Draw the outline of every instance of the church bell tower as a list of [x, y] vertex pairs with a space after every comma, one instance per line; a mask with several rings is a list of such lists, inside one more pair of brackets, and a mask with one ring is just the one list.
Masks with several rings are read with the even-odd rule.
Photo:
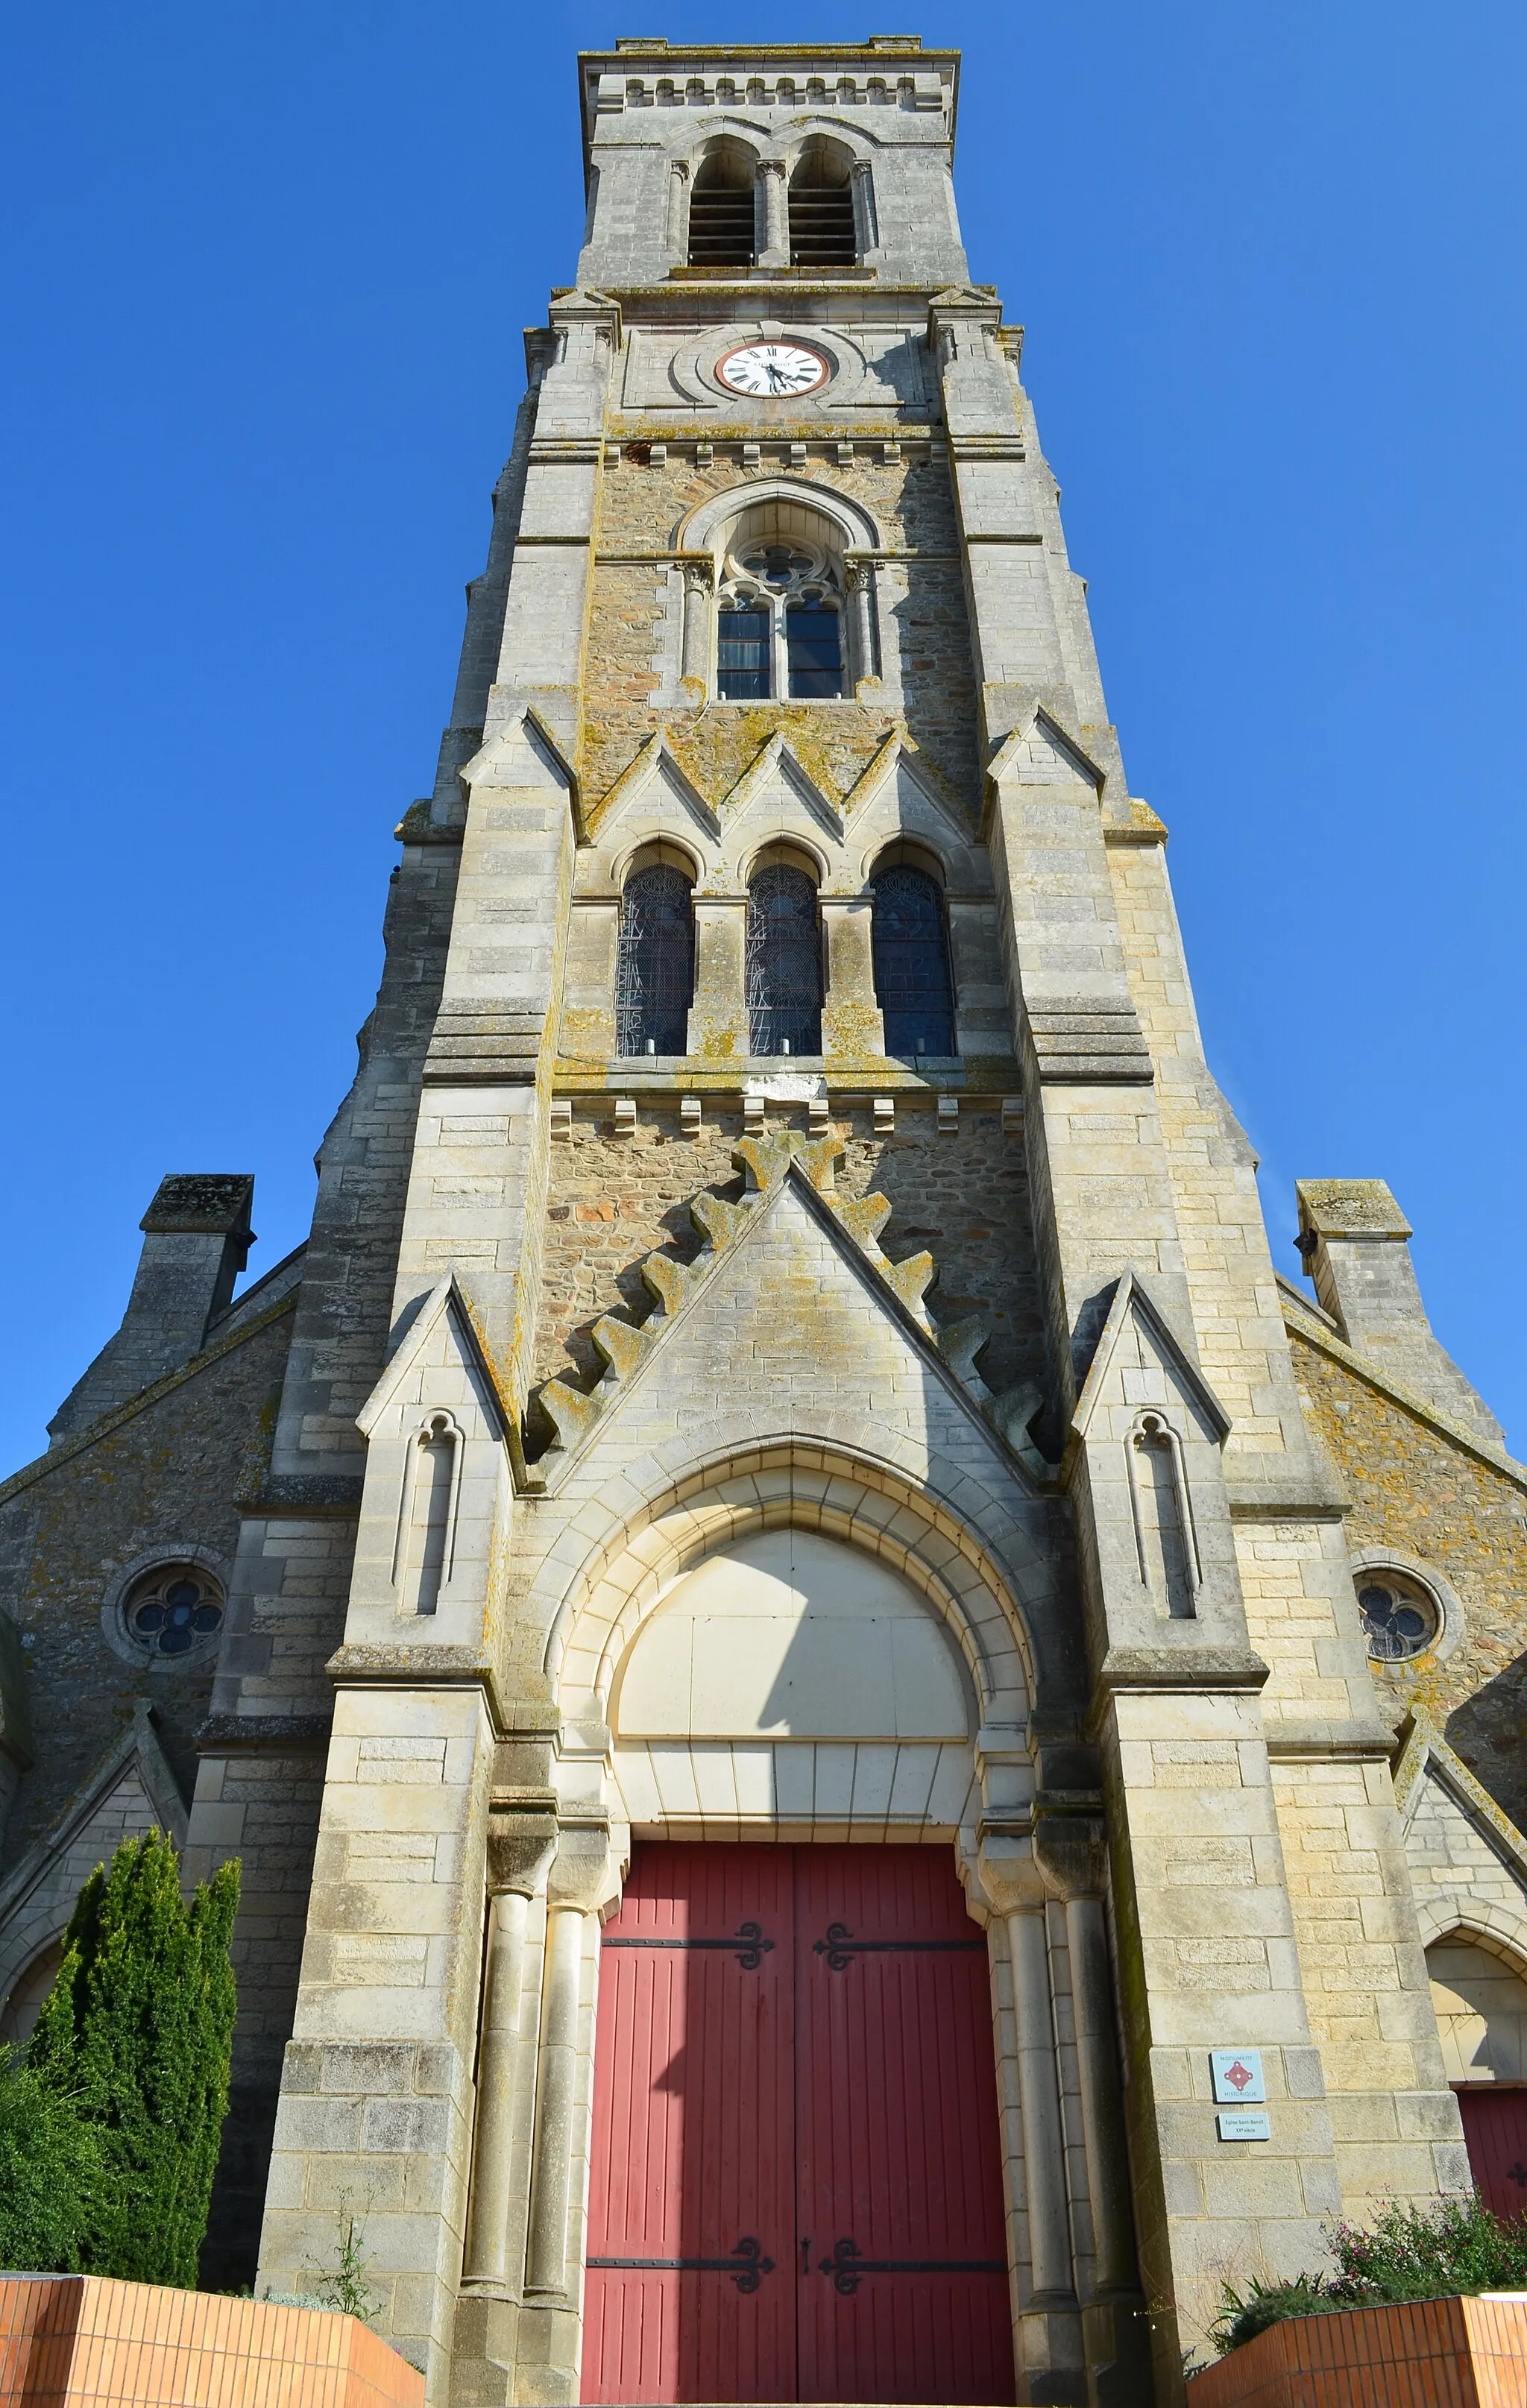
[[[337, 1695], [265, 2220], [261, 2288], [304, 2289], [342, 2197], [361, 2210], [390, 2333], [460, 2403], [771, 2399], [1170, 2402], [1227, 2279], [1318, 2262], [1320, 2223], [1374, 2191], [1423, 2200], [1464, 2183], [1333, 1485], [1301, 1417], [1248, 1148], [1205, 1064], [1166, 876], [1164, 824], [1130, 789], [1020, 366], [1021, 333], [967, 266], [952, 187], [959, 59], [906, 36], [842, 45], [681, 47], [633, 39], [578, 62], [589, 214], [575, 276], [526, 337], [528, 378], [433, 792], [403, 818], [386, 976], [355, 1088], [325, 1144], [318, 1218], [268, 1479], [244, 1541], [214, 1732], [260, 1744], [327, 1679]], [[236, 1844], [232, 1784], [204, 1770], [192, 1840]], [[278, 1900], [285, 1874], [246, 1836], [247, 1886]]]

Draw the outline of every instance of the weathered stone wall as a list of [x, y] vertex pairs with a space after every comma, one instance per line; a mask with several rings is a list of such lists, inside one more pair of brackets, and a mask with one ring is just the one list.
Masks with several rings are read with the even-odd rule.
[[873, 514], [887, 552], [917, 554], [904, 565], [908, 591], [886, 610], [882, 636], [899, 643], [906, 729], [944, 779], [974, 809], [980, 802], [971, 646], [947, 466], [926, 447], [892, 465], [861, 458], [843, 467], [827, 461], [828, 446], [809, 447], [804, 465], [771, 444], [756, 469], [742, 470], [717, 437], [718, 456], [707, 466], [695, 460], [693, 440], [671, 450], [660, 465], [628, 456], [648, 447], [623, 447], [603, 473], [586, 656], [582, 756], [586, 806], [591, 813], [655, 728], [664, 724], [685, 769], [712, 803], [720, 802], [775, 729], [783, 730], [805, 765], [830, 790], [846, 794], [897, 718], [893, 710], [844, 704], [764, 704], [705, 713], [654, 710], [647, 700], [658, 681], [666, 601], [666, 553], [687, 513], [718, 494], [746, 491], [749, 482], [788, 473], [793, 480], [843, 494]]
[[1274, 1762], [1274, 1786], [1304, 2000], [1312, 2036], [1319, 2043], [1346, 2211], [1360, 2214], [1364, 2198], [1401, 2198], [1453, 2186], [1465, 2175], [1415, 1916], [1388, 1763]]
[[7, 1867], [50, 1829], [78, 1787], [126, 1727], [137, 1698], [151, 1700], [163, 1746], [187, 1800], [194, 1780], [194, 1731], [208, 1711], [217, 1658], [129, 1662], [108, 1646], [102, 1627], [102, 1606], [115, 1576], [142, 1555], [175, 1542], [204, 1546], [231, 1566], [240, 1526], [235, 1498], [263, 1469], [292, 1329], [290, 1311], [139, 1409], [113, 1415], [102, 1436], [18, 1473], [0, 1494], [0, 1597], [21, 1627], [37, 1759], [22, 1781], [4, 1842], [0, 1866]]
[[1352, 1499], [1347, 1537], [1354, 1555], [1386, 1548], [1432, 1567], [1450, 1584], [1462, 1608], [1462, 1636], [1446, 1656], [1431, 1650], [1406, 1662], [1375, 1668], [1380, 1698], [1395, 1723], [1411, 1704], [1423, 1706], [1464, 1762], [1520, 1828], [1527, 1824], [1527, 1477], [1516, 1480], [1306, 1340], [1290, 1323], [1294, 1362], [1305, 1410]]
[[[1022, 1131], [1004, 1132], [1000, 1111], [963, 1109], [954, 1136], [939, 1134], [932, 1112], [903, 1106], [891, 1135], [875, 1133], [870, 1110], [837, 1113], [831, 1125], [847, 1146], [835, 1173], [838, 1193], [855, 1197], [882, 1192], [894, 1209], [880, 1243], [894, 1260], [927, 1248], [934, 1256], [939, 1278], [928, 1299], [935, 1319], [944, 1323], [980, 1310], [994, 1333], [981, 1368], [988, 1385], [999, 1392], [1024, 1379], [1044, 1380], [1043, 1336]], [[710, 1111], [699, 1139], [681, 1134], [677, 1103], [643, 1103], [635, 1138], [614, 1137], [609, 1105], [574, 1108], [572, 1139], [553, 1146], [542, 1304], [535, 1362], [536, 1381], [567, 1371], [569, 1355], [582, 1375], [602, 1369], [588, 1336], [595, 1320], [624, 1306], [641, 1321], [653, 1306], [638, 1268], [644, 1255], [664, 1245], [687, 1261], [699, 1250], [686, 1203], [703, 1188], [735, 1198], [743, 1185], [731, 1156], [743, 1132], [740, 1110]], [[791, 1114], [771, 1114], [770, 1126], [790, 1125]]]

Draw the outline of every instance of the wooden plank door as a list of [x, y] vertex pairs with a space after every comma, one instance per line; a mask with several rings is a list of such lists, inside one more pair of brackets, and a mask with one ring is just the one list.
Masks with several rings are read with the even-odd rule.
[[987, 1949], [942, 1848], [641, 1845], [619, 1914], [605, 1929], [600, 1964], [583, 2381], [585, 2402], [787, 2401], [1003, 2403], [1015, 2396]]
[[1516, 2216], [1527, 2210], [1527, 2088], [1491, 2084], [1460, 2087], [1457, 2092], [1471, 2170], [1480, 2198], [1500, 2216]]
[[1011, 2402], [1015, 2385], [987, 1954], [945, 1849], [884, 1846], [803, 1847], [796, 1851], [795, 1915], [800, 2315], [797, 2398], [815, 2401]]
[[792, 1851], [775, 1846], [644, 1845], [636, 1849], [620, 1912], [604, 1929], [600, 1958], [582, 2398], [587, 2402], [792, 2401], [797, 2385], [791, 1906]]

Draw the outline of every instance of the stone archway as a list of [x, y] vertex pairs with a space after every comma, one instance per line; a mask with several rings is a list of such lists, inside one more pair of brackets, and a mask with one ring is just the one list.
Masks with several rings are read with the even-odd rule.
[[1516, 2215], [1527, 2206], [1527, 1968], [1520, 1951], [1482, 1926], [1461, 1922], [1431, 1940], [1425, 1955], [1446, 2070], [1458, 2100], [1472, 2174], [1482, 2198], [1500, 2214]]

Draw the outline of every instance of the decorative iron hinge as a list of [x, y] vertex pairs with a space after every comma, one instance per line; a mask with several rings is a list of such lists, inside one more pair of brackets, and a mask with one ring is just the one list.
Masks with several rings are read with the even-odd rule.
[[753, 2236], [744, 2236], [727, 2257], [713, 2258], [695, 2257], [668, 2258], [604, 2256], [589, 2256], [585, 2262], [590, 2270], [715, 2272], [728, 2275], [741, 2294], [750, 2294], [758, 2290], [762, 2276], [774, 2272], [774, 2261], [762, 2254], [761, 2243]]
[[814, 1942], [814, 1953], [827, 1958], [827, 1969], [836, 1973], [847, 1970], [854, 1956], [869, 1953], [985, 1952], [987, 1943], [982, 1940], [901, 1940], [863, 1942], [854, 1940], [849, 1927], [840, 1921], [828, 1925], [826, 1937]]
[[685, 1951], [718, 1951], [734, 1953], [742, 1969], [754, 1971], [760, 1968], [763, 1955], [773, 1950], [775, 1942], [763, 1935], [761, 1926], [756, 1921], [743, 1922], [732, 1938], [660, 1937], [615, 1935], [603, 1938], [603, 1948], [668, 1949]]
[[830, 2254], [819, 2259], [819, 2271], [832, 2280], [834, 2289], [843, 2297], [852, 2296], [866, 2274], [1006, 2274], [1005, 2260], [873, 2260], [863, 2258], [857, 2243], [850, 2237], [839, 2237]]

